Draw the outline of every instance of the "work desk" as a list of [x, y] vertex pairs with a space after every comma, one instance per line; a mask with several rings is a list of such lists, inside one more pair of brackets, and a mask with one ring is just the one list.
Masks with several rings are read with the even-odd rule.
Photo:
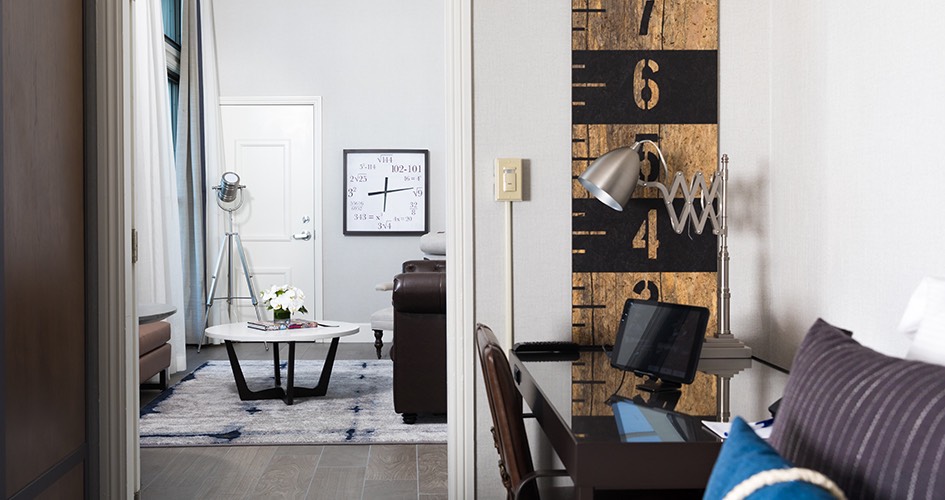
[[[693, 387], [683, 386], [682, 393], [684, 398], [687, 390], [706, 390], [714, 384], [717, 391], [717, 406], [701, 414], [693, 415], [672, 411], [675, 396], [639, 395], [625, 389], [621, 393], [631, 395], [614, 406], [605, 404], [603, 396], [593, 403], [585, 400], [586, 385], [604, 385], [603, 380], [618, 380], [624, 373], [609, 366], [607, 355], [599, 348], [586, 348], [580, 352], [577, 359], [510, 353], [509, 360], [517, 388], [575, 484], [577, 499], [592, 499], [596, 490], [685, 489], [699, 490], [705, 487], [722, 442], [701, 426], [702, 419], [722, 420], [729, 412], [732, 404], [750, 396], [729, 388], [733, 379], [769, 376], [774, 370], [750, 359], [706, 360], [700, 364], [700, 370], [716, 378], [716, 382]], [[643, 418], [654, 428], [655, 432], [619, 434], [613, 407], [636, 422]], [[592, 366], [598, 371], [594, 380], [586, 380], [586, 368]], [[636, 382], [630, 373], [624, 387], [632, 388]], [[786, 376], [770, 377], [783, 385]], [[747, 418], [762, 418], [766, 415], [746, 415]], [[764, 402], [764, 409], [772, 400]]]

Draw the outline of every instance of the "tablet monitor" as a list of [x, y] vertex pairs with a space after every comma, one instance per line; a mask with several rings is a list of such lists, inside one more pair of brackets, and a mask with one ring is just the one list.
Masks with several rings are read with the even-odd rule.
[[650, 381], [637, 387], [646, 391], [674, 390], [694, 380], [700, 356], [709, 315], [708, 308], [688, 305], [629, 299], [625, 302], [611, 358], [611, 366], [647, 376]]

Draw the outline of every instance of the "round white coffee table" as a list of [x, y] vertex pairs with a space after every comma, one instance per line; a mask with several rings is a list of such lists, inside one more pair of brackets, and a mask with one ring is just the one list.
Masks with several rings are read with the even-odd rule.
[[[238, 391], [241, 400], [281, 399], [288, 405], [293, 404], [295, 397], [317, 397], [326, 395], [332, 368], [340, 337], [352, 335], [358, 332], [359, 328], [357, 324], [318, 319], [319, 326], [312, 328], [305, 328], [265, 331], [249, 328], [246, 322], [217, 325], [206, 329], [206, 336], [224, 341]], [[275, 387], [254, 391], [248, 388], [232, 342], [273, 342], [273, 351]], [[295, 343], [300, 342], [310, 342], [332, 339], [318, 383], [314, 388], [294, 387]], [[288, 343], [287, 375], [285, 388], [281, 387], [279, 351], [278, 343]]]

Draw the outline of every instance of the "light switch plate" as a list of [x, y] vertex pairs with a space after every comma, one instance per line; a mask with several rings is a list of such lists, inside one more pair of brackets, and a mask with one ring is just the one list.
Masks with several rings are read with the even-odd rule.
[[495, 161], [495, 175], [496, 201], [522, 201], [522, 158], [497, 158]]

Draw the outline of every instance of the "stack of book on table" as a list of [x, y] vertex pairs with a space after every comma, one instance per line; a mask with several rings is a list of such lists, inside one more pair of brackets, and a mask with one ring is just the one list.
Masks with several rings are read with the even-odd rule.
[[319, 326], [317, 322], [312, 320], [298, 319], [293, 319], [286, 321], [251, 321], [247, 322], [247, 326], [252, 329], [267, 331], [308, 328], [313, 328]]

